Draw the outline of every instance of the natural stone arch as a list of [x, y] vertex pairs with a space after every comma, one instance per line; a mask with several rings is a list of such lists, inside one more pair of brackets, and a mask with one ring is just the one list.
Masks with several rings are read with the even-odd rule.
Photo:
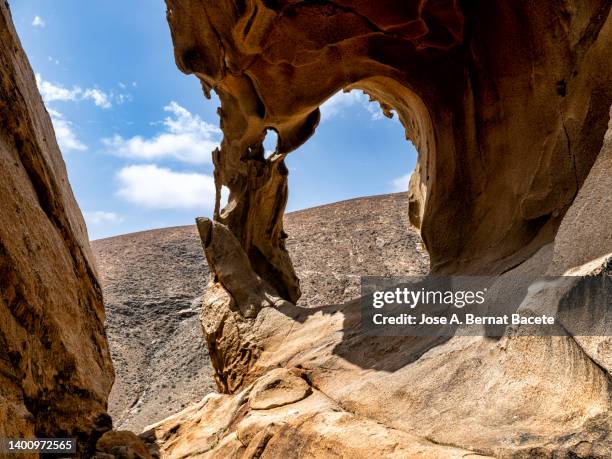
[[[220, 117], [224, 138], [220, 149], [213, 153], [217, 185], [230, 188], [230, 201], [223, 211], [217, 209], [215, 223], [200, 221], [200, 230], [215, 279], [207, 298], [207, 315], [219, 318], [205, 326], [211, 354], [218, 353], [220, 361], [215, 363], [223, 390], [234, 391], [254, 357], [244, 357], [245, 348], [257, 355], [257, 343], [248, 342], [243, 316], [255, 317], [262, 307], [299, 299], [299, 283], [285, 249], [282, 217], [287, 195], [287, 170], [282, 159], [312, 135], [319, 121], [318, 107], [340, 89], [362, 88], [397, 112], [421, 154], [411, 185], [411, 220], [419, 226], [435, 273], [498, 274], [514, 268], [552, 240], [560, 222], [600, 150], [612, 97], [610, 2], [601, 0], [590, 3], [521, 2], [395, 1], [225, 1], [167, 0], [176, 61], [182, 72], [198, 75], [206, 95], [215, 90], [221, 100]], [[275, 129], [279, 139], [277, 153], [265, 159], [262, 143], [267, 129]], [[240, 311], [232, 319], [241, 339], [229, 340], [227, 308]]]
[[[548, 3], [538, 7], [527, 3], [519, 7], [511, 2], [387, 2], [315, 2], [280, 1], [210, 2], [168, 0], [168, 13], [178, 67], [199, 77], [206, 93], [214, 88], [221, 100], [220, 118], [225, 137], [220, 150], [214, 154], [218, 181], [231, 190], [230, 204], [218, 217], [240, 241], [258, 275], [274, 286], [280, 296], [294, 302], [299, 296], [298, 283], [284, 248], [281, 216], [288, 191], [283, 156], [305, 142], [316, 129], [320, 104], [341, 88], [362, 87], [400, 111], [423, 111], [401, 94], [407, 91], [418, 95], [429, 112], [432, 125], [427, 147], [418, 144], [421, 156], [413, 185], [412, 220], [420, 225], [434, 272], [496, 273], [516, 265], [550, 240], [601, 144], [591, 139], [603, 136], [610, 93], [609, 75], [600, 72], [597, 77], [582, 78], [582, 72], [608, 52], [596, 41], [609, 11], [609, 2], [596, 2], [588, 8], [563, 9]], [[279, 134], [278, 153], [266, 163], [261, 143], [267, 128], [274, 128]], [[583, 126], [590, 125], [597, 135], [587, 136]], [[588, 99], [596, 91], [604, 97]], [[398, 82], [386, 87], [382, 80]], [[513, 45], [499, 52], [507, 41]]]
[[392, 115], [391, 110], [394, 110], [404, 128], [406, 139], [412, 142], [418, 152], [419, 158], [410, 183], [410, 196], [409, 215], [410, 221], [415, 227], [420, 229], [425, 205], [424, 201], [427, 194], [426, 187], [428, 180], [426, 171], [432, 168], [430, 161], [434, 161], [436, 144], [433, 125], [429, 111], [419, 96], [396, 80], [385, 76], [377, 76], [368, 78], [348, 86], [346, 90], [361, 89], [380, 103], [382, 108], [386, 115]]
[[[299, 297], [298, 281], [284, 247], [285, 235], [282, 228], [282, 220], [288, 192], [288, 172], [284, 163], [286, 156], [303, 143], [314, 133], [319, 120], [319, 107], [325, 99], [315, 107], [307, 107], [303, 120], [276, 120], [271, 116], [258, 117], [256, 113], [262, 109], [254, 94], [252, 100], [240, 107], [238, 118], [226, 116], [226, 109], [220, 109], [221, 125], [226, 127], [226, 133], [221, 149], [212, 153], [216, 171], [217, 187], [226, 186], [230, 189], [228, 204], [222, 210], [220, 206], [220, 189], [217, 193], [215, 218], [227, 226], [240, 240], [256, 273], [266, 280], [283, 298], [296, 302]], [[383, 110], [390, 115], [391, 109], [395, 110], [406, 132], [406, 139], [412, 141], [419, 152], [420, 163], [427, 165], [435, 158], [435, 138], [430, 114], [419, 96], [396, 80], [386, 76], [374, 76], [337, 89], [348, 91], [355, 89], [362, 90], [380, 103]], [[412, 223], [419, 228], [422, 217], [427, 179], [418, 179], [421, 167], [417, 166], [417, 173], [412, 180], [410, 213]], [[264, 157], [263, 141], [268, 130], [278, 132], [277, 150], [268, 158]], [[235, 100], [221, 93], [222, 106], [229, 107], [233, 114]], [[226, 155], [222, 151], [247, 152], [240, 161], [236, 161], [236, 154]], [[243, 118], [245, 112], [251, 114]]]

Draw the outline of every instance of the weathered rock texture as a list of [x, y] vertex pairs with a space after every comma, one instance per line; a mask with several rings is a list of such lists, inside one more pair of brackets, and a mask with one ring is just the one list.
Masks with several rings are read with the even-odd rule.
[[[410, 216], [420, 227], [435, 272], [499, 272], [517, 265], [553, 238], [554, 232], [599, 152], [612, 96], [612, 23], [609, 19], [610, 2], [602, 0], [588, 2], [438, 1], [236, 1], [167, 0], [168, 14], [179, 69], [198, 76], [206, 93], [214, 89], [221, 101], [220, 115], [224, 138], [220, 151], [213, 153], [218, 184], [230, 188], [229, 206], [218, 212], [217, 220], [227, 226], [244, 249], [255, 272], [283, 298], [293, 302], [299, 297], [299, 285], [284, 246], [282, 216], [287, 194], [287, 172], [283, 158], [310, 138], [319, 122], [319, 106], [337, 90], [362, 88], [388, 108], [394, 108], [419, 152], [418, 168], [412, 179]], [[261, 143], [268, 128], [279, 132], [276, 153], [266, 160]]]
[[[214, 284], [207, 294], [202, 319], [206, 333], [217, 333], [216, 364], [225, 371], [228, 394], [212, 394], [182, 412], [151, 427], [141, 437], [162, 456], [170, 458], [201, 457], [333, 457], [354, 458], [387, 457], [467, 457], [471, 455], [520, 458], [547, 457], [608, 458], [612, 449], [612, 426], [610, 380], [610, 337], [556, 336], [528, 336], [533, 330], [521, 326], [509, 328], [501, 339], [460, 335], [444, 341], [426, 337], [371, 337], [361, 332], [359, 303], [315, 308], [299, 308], [287, 302], [277, 308], [264, 307], [254, 319], [247, 320], [228, 308], [233, 301], [219, 284]], [[592, 276], [610, 275], [612, 271], [612, 248], [603, 238], [601, 249], [608, 254], [565, 271], [576, 278], [559, 289], [555, 286], [530, 290], [520, 307], [522, 311], [549, 311], [579, 307], [588, 298], [581, 286]], [[516, 268], [500, 276], [492, 288], [502, 292], [513, 288], [516, 276], [537, 279], [556, 267], [557, 259], [581, 261], [583, 247], [567, 246], [561, 233], [553, 244], [548, 244]], [[587, 208], [596, 208], [605, 197], [594, 187], [581, 190], [580, 199], [569, 210], [566, 219]], [[611, 151], [607, 143], [585, 183], [591, 183], [612, 171], [604, 160]], [[230, 353], [242, 348], [242, 361]], [[594, 220], [590, 229], [596, 235], [600, 230]]]
[[106, 412], [107, 399], [113, 380], [113, 370], [103, 327], [104, 313], [101, 290], [97, 281], [84, 222], [69, 185], [65, 168], [54, 134], [52, 125], [37, 89], [33, 73], [15, 32], [6, 1], [0, 3], [0, 179], [0, 437], [77, 437], [81, 451], [85, 455], [98, 436], [110, 428], [111, 421]]
[[[114, 428], [136, 432], [177, 412], [215, 390], [214, 373], [202, 335], [199, 315], [209, 273], [196, 227], [186, 226], [134, 233], [91, 242], [103, 290], [106, 313], [107, 334], [116, 376], [109, 400], [109, 413], [112, 417]], [[288, 231], [287, 248], [294, 262], [303, 293], [298, 305], [310, 307], [341, 303], [360, 297], [360, 275], [422, 275], [428, 271], [427, 254], [422, 250], [418, 232], [406, 221], [407, 193], [353, 199], [286, 214], [283, 222]]]
[[[231, 294], [241, 315], [254, 317], [259, 309], [282, 299], [295, 303], [300, 294], [299, 283], [286, 250], [282, 219], [287, 193], [285, 156], [308, 139], [318, 125], [319, 105], [339, 89], [362, 88], [382, 102], [384, 109], [394, 108], [419, 152], [418, 165], [410, 186], [410, 218], [419, 226], [435, 273], [501, 273], [519, 264], [552, 239], [563, 215], [570, 205], [601, 148], [612, 97], [612, 25], [609, 2], [501, 2], [383, 2], [316, 2], [288, 1], [206, 2], [187, 0], [167, 0], [168, 14], [178, 68], [199, 77], [206, 94], [213, 88], [221, 99], [220, 115], [224, 138], [220, 149], [213, 152], [217, 185], [230, 188], [229, 204], [222, 210], [216, 208], [215, 224], [201, 223], [202, 234], [216, 280]], [[279, 132], [277, 150], [268, 159], [264, 158], [262, 142], [268, 128]], [[235, 281], [235, 268], [257, 288], [240, 292]], [[243, 250], [227, 250], [228, 243]]]
[[[362, 89], [381, 102], [385, 111], [395, 110], [420, 154], [411, 182], [409, 217], [420, 229], [434, 273], [499, 275], [497, 290], [512, 288], [514, 275], [543, 276], [554, 259], [584, 277], [609, 273], [609, 258], [585, 264], [561, 238], [552, 247], [556, 232], [600, 152], [612, 101], [612, 22], [609, 2], [427, 1], [230, 1], [166, 0], [178, 68], [199, 78], [206, 94], [213, 90], [219, 95], [223, 143], [213, 154], [217, 186], [231, 189], [228, 206], [216, 209], [214, 222], [200, 218], [198, 226], [213, 278], [204, 300], [202, 322], [220, 390], [229, 395], [215, 395], [151, 429], [146, 437], [170, 457], [242, 455], [248, 457], [324, 456], [329, 451], [343, 457], [400, 456], [447, 457], [457, 455], [608, 457], [610, 452], [610, 375], [601, 357], [602, 346], [569, 336], [537, 337], [518, 326], [498, 340], [481, 337], [455, 337], [448, 339], [370, 337], [361, 332], [358, 303], [307, 309], [294, 306], [300, 295], [299, 283], [286, 250], [282, 220], [288, 184], [284, 157], [315, 133], [321, 104], [339, 89]], [[254, 407], [251, 398], [278, 367], [286, 369], [273, 400], [288, 402], [284, 406]], [[552, 290], [525, 297], [524, 309], [557, 310], [564, 300]], [[279, 133], [276, 152], [265, 159], [262, 142], [268, 128]], [[597, 203], [604, 192], [596, 182], [586, 189], [586, 202]], [[604, 243], [607, 233], [596, 221], [589, 231]], [[579, 303], [581, 281], [563, 293]], [[300, 374], [311, 388], [307, 393], [293, 377]], [[576, 208], [568, 219], [583, 212]]]

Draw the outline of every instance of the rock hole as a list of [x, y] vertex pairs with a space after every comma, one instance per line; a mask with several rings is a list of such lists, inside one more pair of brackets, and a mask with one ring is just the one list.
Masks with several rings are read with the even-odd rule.
[[263, 143], [264, 147], [264, 155], [265, 159], [271, 158], [272, 154], [276, 152], [278, 143], [278, 135], [276, 131], [271, 128], [266, 129], [265, 138]]
[[228, 205], [229, 199], [229, 188], [222, 184], [221, 191], [220, 208], [223, 209]]

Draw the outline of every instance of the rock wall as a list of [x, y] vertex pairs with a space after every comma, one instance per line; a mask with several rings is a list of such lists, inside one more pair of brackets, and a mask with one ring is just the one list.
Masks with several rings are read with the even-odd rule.
[[0, 3], [0, 169], [0, 437], [77, 437], [82, 454], [86, 456], [98, 437], [112, 425], [106, 411], [107, 398], [114, 376], [103, 325], [104, 313], [101, 290], [97, 280], [84, 222], [71, 190], [50, 119], [37, 88], [34, 76], [13, 26], [7, 2]]

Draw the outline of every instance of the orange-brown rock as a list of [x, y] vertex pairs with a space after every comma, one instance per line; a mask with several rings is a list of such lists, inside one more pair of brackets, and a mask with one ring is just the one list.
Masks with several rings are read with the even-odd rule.
[[[419, 457], [437, 459], [468, 457], [487, 457], [456, 447], [440, 445], [360, 415], [348, 412], [325, 394], [313, 387], [306, 397], [291, 401], [280, 406], [256, 409], [248, 404], [256, 396], [257, 386], [270, 378], [264, 377], [259, 381], [235, 395], [210, 394], [199, 403], [149, 428], [142, 436], [153, 445], [159, 445], [160, 454], [167, 459], [204, 457], [217, 458], [255, 458], [318, 457], [359, 458], [384, 457], [394, 458]], [[292, 388], [278, 387], [277, 394], [292, 393]], [[300, 373], [299, 369], [293, 369], [293, 373]]]
[[[453, 457], [490, 456], [504, 458], [560, 457], [607, 458], [612, 448], [612, 425], [609, 371], [602, 365], [606, 362], [577, 336], [516, 336], [531, 333], [523, 327], [508, 329], [500, 340], [479, 336], [456, 336], [446, 340], [422, 337], [371, 337], [361, 329], [359, 303], [354, 302], [339, 306], [306, 309], [288, 305], [277, 308], [265, 307], [251, 323], [239, 330], [252, 342], [257, 342], [260, 349], [258, 360], [245, 371], [240, 389], [231, 394], [212, 394], [180, 413], [149, 428], [143, 436], [158, 448], [163, 457], [259, 457], [263, 458], [290, 457]], [[567, 293], [579, 301], [565, 306], [580, 306], [582, 277], [576, 277], [569, 290], [541, 289], [526, 296], [521, 310], [537, 309], [554, 310], [562, 306]], [[503, 291], [513, 287], [514, 276], [540, 277], [551, 263], [552, 247], [548, 245], [519, 267], [499, 278], [495, 287]], [[599, 275], [612, 267], [612, 258], [578, 268], [572, 274], [579, 276]], [[280, 403], [256, 405], [262, 388], [273, 388], [269, 396]], [[223, 339], [240, 341], [241, 335], [228, 328]], [[311, 391], [295, 390], [308, 384]], [[300, 375], [304, 383], [293, 379]]]
[[143, 441], [133, 433], [128, 431], [108, 431], [98, 441], [96, 445], [96, 453], [93, 459], [113, 459], [117, 458], [124, 459], [151, 459], [152, 455]]
[[[600, 0], [589, 3], [522, 2], [386, 1], [382, 3], [323, 1], [221, 1], [167, 0], [167, 14], [174, 42], [176, 63], [182, 71], [198, 76], [207, 95], [213, 89], [222, 101], [219, 111], [224, 138], [220, 149], [212, 153], [219, 198], [221, 184], [230, 188], [229, 204], [222, 210], [216, 205], [215, 220], [233, 235], [242, 248], [241, 265], [250, 264], [253, 274], [281, 297], [295, 303], [300, 294], [299, 284], [286, 250], [282, 219], [289, 184], [283, 158], [313, 135], [319, 119], [319, 106], [339, 89], [363, 89], [385, 106], [394, 108], [419, 153], [418, 167], [411, 177], [409, 218], [419, 227], [435, 273], [501, 273], [519, 264], [552, 240], [560, 222], [589, 171], [601, 147], [612, 99], [612, 22], [609, 2]], [[224, 364], [215, 366], [220, 375], [230, 368], [248, 368], [250, 358], [237, 357], [235, 344], [227, 353], [222, 348], [234, 342], [217, 338], [227, 323], [224, 318], [206, 331], [210, 344], [218, 345]], [[278, 132], [278, 144], [274, 155], [264, 158], [262, 142], [268, 129]], [[237, 310], [255, 309], [235, 296], [220, 270], [213, 279], [228, 290]], [[257, 343], [249, 343], [249, 355], [257, 356]], [[227, 317], [213, 306], [205, 313]], [[229, 379], [241, 380], [238, 370]]]
[[[284, 246], [282, 215], [287, 195], [288, 183], [284, 157], [314, 134], [319, 118], [319, 106], [338, 90], [360, 88], [396, 112], [419, 152], [418, 166], [411, 183], [411, 219], [420, 226], [434, 272], [497, 273], [517, 265], [553, 239], [554, 233], [599, 152], [612, 99], [612, 27], [607, 0], [558, 2], [387, 0], [383, 2], [268, 0], [229, 1], [166, 0], [178, 68], [201, 79], [205, 94], [214, 89], [222, 102], [219, 111], [224, 138], [220, 149], [213, 154], [218, 185], [230, 188], [229, 204], [216, 215], [239, 240], [258, 275], [272, 284], [281, 296], [294, 303], [299, 296], [299, 286]], [[266, 160], [261, 142], [269, 129], [278, 132], [277, 151]]]
[[113, 370], [103, 327], [104, 313], [101, 290], [97, 280], [84, 222], [71, 190], [50, 119], [37, 88], [34, 76], [14, 29], [7, 3], [0, 2], [0, 199], [0, 437], [77, 437], [81, 455], [89, 456], [97, 438], [110, 427], [111, 421], [106, 412], [107, 399], [113, 380]]
[[[420, 229], [434, 273], [498, 275], [491, 289], [504, 293], [514, 288], [515, 275], [536, 279], [563, 265], [561, 272], [580, 276], [560, 289], [553, 285], [529, 291], [520, 306], [523, 311], [563, 311], [590, 300], [583, 283], [611, 272], [606, 222], [589, 219], [591, 239], [579, 239], [588, 252], [584, 258], [576, 254], [566, 229], [554, 238], [562, 220], [569, 226], [589, 209], [601, 209], [606, 190], [601, 181], [610, 174], [607, 160], [608, 142], [602, 147], [612, 96], [612, 21], [609, 1], [523, 2], [394, 1], [372, 2], [264, 0], [226, 1], [166, 0], [178, 68], [199, 77], [206, 95], [213, 89], [222, 101], [219, 111], [224, 140], [213, 154], [216, 182], [231, 189], [228, 206], [215, 212], [215, 221], [200, 228], [209, 261], [230, 247], [239, 264], [226, 255], [211, 263], [212, 281], [204, 300], [202, 322], [220, 389], [228, 395], [214, 395], [154, 427], [146, 434], [167, 456], [325, 457], [330, 451], [341, 457], [390, 456], [452, 457], [471, 453], [499, 457], [607, 457], [612, 449], [607, 340], [585, 340], [578, 336], [533, 336], [530, 327], [508, 328], [499, 340], [480, 336], [426, 337], [371, 337], [361, 328], [358, 302], [307, 309], [295, 305], [301, 291], [286, 252], [282, 218], [289, 183], [284, 158], [313, 135], [319, 121], [319, 105], [340, 89], [362, 89], [381, 102], [385, 111], [394, 108], [420, 155], [409, 186], [410, 206], [406, 214]], [[275, 399], [295, 402], [256, 410], [250, 403], [251, 392], [283, 372], [300, 372], [312, 391], [304, 399], [291, 383], [279, 381]], [[242, 278], [266, 285], [283, 300], [256, 308], [233, 276], [239, 268]], [[277, 151], [265, 159], [262, 142], [268, 128], [278, 132]], [[592, 176], [585, 182], [599, 154]]]

